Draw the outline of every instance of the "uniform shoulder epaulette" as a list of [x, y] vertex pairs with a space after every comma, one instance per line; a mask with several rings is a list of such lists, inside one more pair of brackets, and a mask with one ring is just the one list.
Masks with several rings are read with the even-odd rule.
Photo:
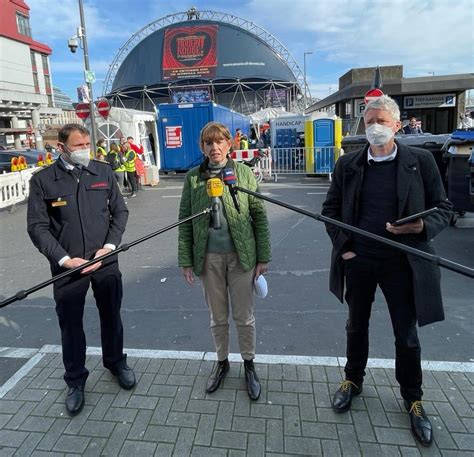
[[35, 175], [44, 171], [50, 168], [48, 167], [50, 166], [40, 166], [42, 167], [37, 167], [33, 170], [32, 175]]
[[109, 163], [105, 161], [99, 160], [95, 158], [93, 159], [91, 159], [91, 161], [102, 164], [107, 165], [109, 165]]

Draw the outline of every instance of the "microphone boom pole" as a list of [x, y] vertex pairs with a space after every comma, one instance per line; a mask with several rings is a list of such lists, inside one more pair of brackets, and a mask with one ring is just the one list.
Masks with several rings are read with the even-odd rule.
[[425, 259], [447, 269], [474, 279], [474, 269], [465, 266], [436, 255], [430, 254], [420, 250], [389, 239], [383, 237], [366, 231], [334, 219], [315, 213], [307, 211], [297, 207], [263, 195], [257, 192], [251, 191], [235, 185], [235, 190], [243, 192], [269, 202], [307, 216], [319, 221], [331, 224], [343, 229], [366, 237], [380, 242], [405, 252]]
[[16, 301], [25, 299], [30, 294], [39, 290], [65, 277], [80, 271], [89, 266], [125, 251], [138, 244], [172, 229], [180, 225], [210, 212], [211, 208], [206, 208], [200, 212], [178, 221], [168, 226], [151, 233], [129, 243], [122, 244], [116, 249], [97, 258], [91, 260], [77, 267], [70, 269], [51, 278], [26, 290], [20, 290], [14, 295], [5, 299], [0, 302], [0, 309]]

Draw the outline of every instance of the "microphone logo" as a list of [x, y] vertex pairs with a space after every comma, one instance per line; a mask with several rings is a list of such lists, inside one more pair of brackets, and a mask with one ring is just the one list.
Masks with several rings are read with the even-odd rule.
[[207, 181], [206, 186], [207, 195], [212, 198], [215, 197], [220, 197], [223, 195], [224, 187], [222, 181], [218, 178], [212, 178]]
[[222, 173], [222, 178], [225, 184], [231, 186], [235, 185], [236, 183], [236, 177], [233, 170], [229, 168], [225, 169], [224, 169]]

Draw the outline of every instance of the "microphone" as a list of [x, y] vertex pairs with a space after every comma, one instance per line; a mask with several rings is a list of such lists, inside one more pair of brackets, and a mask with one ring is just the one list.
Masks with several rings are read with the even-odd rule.
[[221, 179], [217, 178], [212, 178], [207, 181], [206, 186], [207, 195], [211, 198], [211, 212], [212, 226], [215, 230], [221, 228], [220, 213], [220, 202], [219, 198], [223, 195], [224, 188]]
[[235, 207], [238, 213], [240, 213], [240, 206], [239, 202], [237, 198], [235, 187], [236, 181], [236, 177], [234, 172], [232, 168], [227, 168], [222, 171], [223, 180], [225, 184], [229, 187], [230, 193]]

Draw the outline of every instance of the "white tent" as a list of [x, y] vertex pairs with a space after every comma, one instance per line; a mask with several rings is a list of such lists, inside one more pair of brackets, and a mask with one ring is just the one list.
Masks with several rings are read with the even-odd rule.
[[121, 137], [125, 137], [132, 136], [136, 143], [143, 146], [145, 163], [158, 166], [160, 169], [160, 162], [159, 145], [156, 124], [156, 113], [123, 108], [112, 107], [107, 120], [102, 119], [97, 121], [99, 132], [99, 137], [104, 138], [107, 142], [109, 147], [111, 142], [119, 143]]
[[254, 113], [249, 116], [251, 119], [253, 124], [257, 124], [260, 125], [268, 122], [272, 119], [283, 117], [296, 116], [297, 114], [286, 112], [281, 106], [277, 108], [266, 108], [261, 110]]

